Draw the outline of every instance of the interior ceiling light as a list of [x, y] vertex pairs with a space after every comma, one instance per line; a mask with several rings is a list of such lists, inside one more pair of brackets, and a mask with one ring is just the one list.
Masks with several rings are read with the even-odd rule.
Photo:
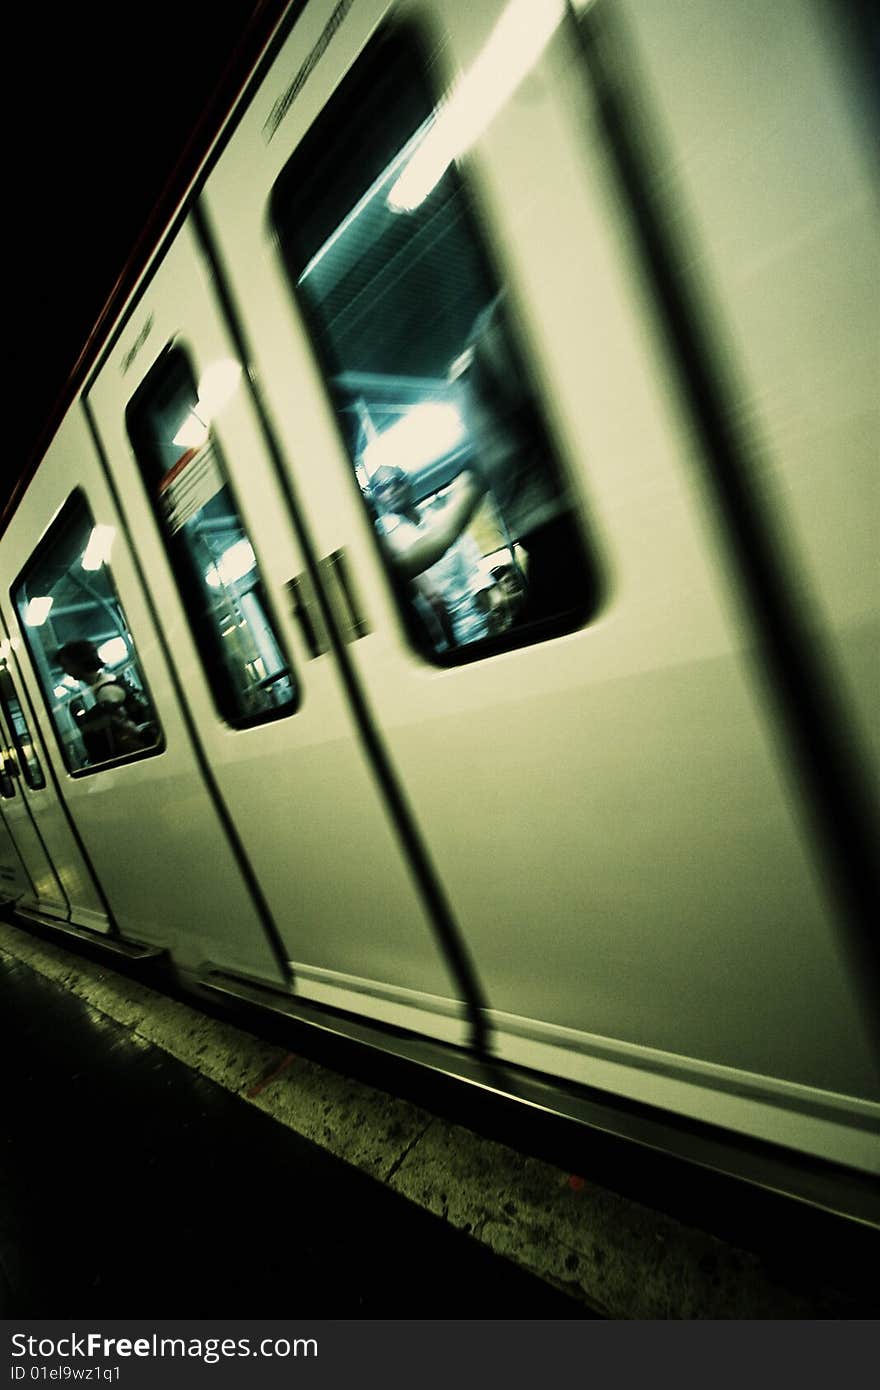
[[193, 410], [186, 417], [172, 440], [173, 444], [184, 449], [199, 449], [206, 443], [209, 437], [209, 426]]
[[116, 528], [109, 525], [94, 525], [81, 561], [81, 566], [83, 570], [92, 572], [100, 569], [104, 564], [109, 562], [111, 549], [116, 533]]
[[122, 637], [113, 637], [106, 641], [97, 648], [98, 655], [104, 665], [116, 665], [128, 656], [128, 645]]
[[256, 557], [252, 547], [247, 539], [241, 539], [227, 549], [215, 565], [211, 565], [205, 575], [206, 582], [212, 589], [230, 585], [242, 578], [252, 570], [256, 563]]
[[442, 402], [425, 402], [410, 409], [399, 421], [380, 433], [364, 447], [362, 461], [370, 477], [381, 466], [395, 467], [413, 473], [449, 453], [465, 442], [466, 434], [461, 414], [454, 405]]
[[394, 212], [412, 212], [422, 204], [439, 182], [448, 167], [476, 142], [528, 73], [538, 61], [565, 14], [565, 0], [511, 0], [471, 66], [436, 110], [436, 118], [389, 192], [386, 205]]
[[181, 448], [201, 448], [208, 440], [211, 424], [232, 398], [239, 386], [243, 370], [235, 359], [221, 359], [206, 368], [199, 380], [196, 403], [190, 410], [171, 442]]
[[31, 599], [24, 609], [23, 620], [27, 627], [38, 627], [44, 624], [53, 605], [54, 599], [48, 596], [42, 596]]

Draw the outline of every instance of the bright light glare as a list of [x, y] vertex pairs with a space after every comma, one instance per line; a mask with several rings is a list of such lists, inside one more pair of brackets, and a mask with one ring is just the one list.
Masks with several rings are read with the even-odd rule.
[[53, 692], [56, 698], [60, 700], [68, 697], [71, 691], [64, 685], [56, 685]]
[[454, 405], [441, 402], [424, 402], [408, 411], [402, 419], [381, 433], [364, 448], [362, 458], [364, 466], [371, 477], [380, 466], [398, 467], [408, 472], [414, 472], [459, 447], [467, 436], [460, 412]]
[[236, 392], [242, 375], [241, 365], [232, 359], [223, 359], [208, 366], [200, 378], [197, 395], [197, 400], [175, 435], [172, 442], [179, 447], [199, 449], [207, 442], [211, 423], [218, 415]]
[[256, 565], [256, 557], [248, 539], [241, 539], [226, 550], [215, 565], [210, 566], [204, 577], [209, 587], [216, 588], [229, 585], [244, 577]]
[[387, 205], [392, 212], [411, 212], [420, 206], [440, 180], [451, 163], [462, 156], [479, 138], [522, 80], [537, 62], [565, 13], [565, 0], [511, 0], [471, 67], [438, 110], [436, 119], [400, 176], [389, 191]]
[[106, 641], [97, 648], [98, 655], [104, 665], [114, 665], [124, 660], [128, 654], [127, 642], [121, 637], [114, 637]]
[[79, 683], [75, 677], [66, 674], [62, 679], [62, 684], [73, 690], [79, 690]]
[[44, 624], [54, 603], [53, 597], [36, 597], [29, 601], [23, 613], [23, 619], [26, 626], [31, 627], [38, 627]]
[[233, 396], [239, 385], [242, 373], [242, 369], [239, 363], [232, 359], [222, 359], [206, 368], [198, 383], [198, 398], [195, 410], [201, 419], [210, 423]]
[[111, 549], [116, 532], [116, 528], [109, 525], [95, 525], [92, 530], [88, 543], [82, 557], [81, 564], [82, 569], [86, 571], [98, 571], [102, 565], [109, 562]]
[[192, 449], [201, 448], [207, 441], [209, 437], [209, 426], [191, 410], [173, 438], [173, 444], [183, 448]]

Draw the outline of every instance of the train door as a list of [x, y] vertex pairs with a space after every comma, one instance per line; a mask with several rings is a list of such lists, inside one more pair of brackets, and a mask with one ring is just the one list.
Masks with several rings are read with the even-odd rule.
[[0, 772], [0, 904], [16, 903], [33, 896], [32, 886], [7, 825], [5, 808], [7, 803], [14, 795], [14, 787], [7, 773]]
[[[40, 894], [40, 908], [67, 917], [73, 924], [101, 932], [111, 931], [110, 915], [82, 844], [78, 839], [60, 795], [51, 764], [40, 741], [37, 723], [24, 700], [24, 689], [17, 660], [8, 638], [4, 637], [2, 647], [6, 654], [0, 661], [0, 702], [21, 792], [21, 807], [17, 812], [24, 854], [34, 881], [46, 882], [50, 892]], [[25, 839], [31, 849], [24, 851]]]
[[[578, 48], [560, 5], [310, 5], [306, 8], [205, 183], [205, 218], [264, 400], [286, 486], [304, 510], [334, 598], [351, 613], [346, 654], [486, 991], [501, 1056], [705, 1114], [707, 1082], [726, 1123], [772, 1128], [780, 1115], [729, 1098], [747, 1074], [762, 1095], [806, 1085], [863, 1097], [877, 1094], [877, 1078], [825, 894], [753, 660], [753, 641], [718, 549], [724, 525], [704, 492], [699, 454], [679, 410], [633, 257], [629, 221], [608, 181], [608, 157]], [[437, 571], [436, 538], [455, 533], [462, 551]]]
[[52, 917], [68, 918], [70, 907], [37, 825], [37, 820], [29, 803], [30, 795], [36, 799], [47, 790], [47, 783], [41, 760], [34, 743], [6, 658], [0, 661], [0, 724], [4, 745], [3, 781], [4, 819], [16, 846], [31, 887], [18, 901]]
[[87, 395], [132, 534], [158, 622], [167, 634], [183, 692], [217, 788], [266, 899], [299, 994], [407, 1025], [416, 1005], [425, 1030], [456, 1039], [463, 1037], [462, 988], [447, 966], [372, 774], [342, 687], [300, 540], [291, 528], [240, 363], [212, 292], [211, 273], [189, 224], [182, 227]]
[[122, 935], [136, 942], [171, 948], [179, 964], [193, 971], [217, 963], [275, 981], [285, 977], [206, 787], [112, 498], [101, 471], [83, 412], [78, 408], [67, 416], [4, 536], [4, 616], [12, 644], [19, 653], [29, 709], [34, 713], [59, 788]]

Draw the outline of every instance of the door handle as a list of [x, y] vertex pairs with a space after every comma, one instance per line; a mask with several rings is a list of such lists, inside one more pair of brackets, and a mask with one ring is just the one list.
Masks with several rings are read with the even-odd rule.
[[[367, 635], [371, 630], [365, 615], [351, 575], [347, 557], [341, 548], [330, 553], [321, 560], [320, 565], [327, 578], [329, 591], [343, 640], [348, 643]], [[341, 595], [342, 605], [335, 600], [335, 594]]]
[[314, 659], [328, 651], [329, 644], [320, 611], [310, 579], [305, 572], [288, 580], [286, 587], [290, 596], [292, 612], [299, 623], [310, 658]]

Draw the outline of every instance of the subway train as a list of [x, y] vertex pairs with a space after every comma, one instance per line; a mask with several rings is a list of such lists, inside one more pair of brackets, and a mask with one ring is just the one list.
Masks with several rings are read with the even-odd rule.
[[162, 230], [93, 335], [46, 445], [6, 513], [0, 546], [0, 887], [8, 920], [146, 962], [161, 956], [193, 1000], [229, 999], [324, 1030], [577, 1119], [598, 1105], [673, 1153], [710, 1135], [719, 1166], [764, 1153], [796, 1192], [805, 1172], [860, 1192], [880, 1165], [876, 886], [878, 592], [876, 112], [856, 9], [801, 0], [575, 0], [311, 0], [282, 9]]

